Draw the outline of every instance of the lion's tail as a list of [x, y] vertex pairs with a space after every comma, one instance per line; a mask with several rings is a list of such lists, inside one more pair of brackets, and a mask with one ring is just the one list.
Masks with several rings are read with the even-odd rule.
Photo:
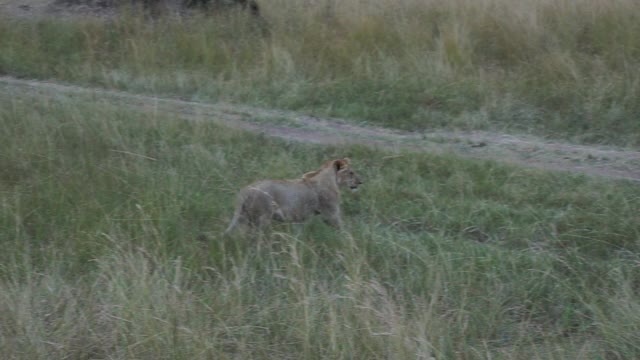
[[229, 225], [225, 231], [224, 231], [223, 235], [228, 235], [237, 225], [241, 216], [242, 206], [240, 206], [235, 210], [234, 215]]
[[224, 231], [223, 235], [227, 235], [231, 232], [233, 231], [240, 221], [243, 216], [244, 206], [244, 201], [240, 200], [235, 209], [234, 214], [230, 223], [226, 230]]

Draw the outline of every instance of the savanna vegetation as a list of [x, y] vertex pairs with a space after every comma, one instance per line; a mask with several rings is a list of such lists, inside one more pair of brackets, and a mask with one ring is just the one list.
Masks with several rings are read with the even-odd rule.
[[[42, 97], [0, 90], [0, 357], [12, 359], [640, 359], [640, 188], [636, 183], [549, 172], [451, 156], [377, 150], [359, 146], [318, 146], [281, 141], [218, 126], [205, 117], [178, 118], [154, 111], [118, 106], [90, 95]], [[633, 147], [640, 144], [638, 81], [640, 5], [634, 1], [508, 1], [504, 0], [299, 2], [272, 0], [260, 6], [268, 31], [247, 12], [149, 16], [127, 11], [115, 18], [3, 19], [0, 23], [0, 73], [16, 76], [49, 79], [209, 101], [225, 100], [339, 116], [399, 128], [424, 131], [433, 128], [485, 129], [536, 133], [544, 136]], [[220, 236], [232, 215], [236, 190], [257, 178], [296, 178], [328, 159], [348, 156], [365, 181], [359, 192], [342, 196], [345, 231], [339, 232], [317, 220], [300, 229], [278, 224], [268, 236]]]
[[410, 130], [425, 131], [435, 128], [481, 129], [532, 133], [586, 143], [605, 143], [637, 147], [640, 143], [640, 72], [640, 3], [634, 0], [545, 0], [527, 1], [483, 0], [425, 1], [421, 0], [317, 1], [270, 0], [262, 4], [260, 21], [246, 11], [212, 11], [182, 16], [173, 12], [150, 18], [132, 10], [108, 19], [87, 18], [23, 20], [5, 19], [0, 24], [0, 73], [24, 77], [49, 78], [140, 92], [170, 94], [209, 101], [225, 100], [337, 116]]
[[[0, 350], [4, 358], [42, 359], [131, 358], [149, 359], [240, 358], [328, 358], [547, 359], [584, 358], [631, 359], [640, 356], [639, 241], [640, 188], [634, 183], [610, 182], [443, 156], [383, 152], [359, 147], [322, 147], [282, 142], [216, 126], [205, 118], [185, 120], [152, 112], [134, 111], [76, 96], [53, 99], [2, 96], [0, 111], [0, 191], [2, 198], [0, 213]], [[259, 178], [292, 178], [317, 167], [323, 160], [348, 155], [366, 182], [358, 194], [344, 194], [345, 233], [315, 220], [301, 230], [275, 226], [273, 234], [259, 241], [249, 236], [219, 237], [232, 215], [234, 194], [241, 185]]]

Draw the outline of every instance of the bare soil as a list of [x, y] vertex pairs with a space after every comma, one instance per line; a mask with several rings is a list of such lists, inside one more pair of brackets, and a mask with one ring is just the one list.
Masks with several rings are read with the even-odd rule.
[[492, 160], [521, 166], [580, 173], [604, 178], [640, 181], [640, 151], [609, 147], [579, 145], [526, 136], [477, 131], [469, 132], [434, 131], [421, 133], [399, 131], [377, 127], [358, 125], [354, 122], [333, 118], [320, 118], [299, 113], [223, 103], [212, 104], [162, 97], [135, 94], [119, 91], [50, 82], [18, 79], [10, 77], [0, 77], [0, 97], [31, 96], [41, 98], [81, 98], [86, 101], [111, 104], [115, 106], [174, 115], [181, 118], [210, 121], [226, 126], [255, 132], [292, 141], [321, 144], [358, 144], [400, 151], [448, 153], [471, 158]]
[[116, 9], [108, 6], [102, 6], [102, 2], [98, 0], [21, 0], [0, 0], [0, 20], [2, 17], [19, 18], [28, 18], [30, 19], [47, 17], [66, 18], [76, 18], [88, 16], [93, 17], [109, 18], [116, 15]]

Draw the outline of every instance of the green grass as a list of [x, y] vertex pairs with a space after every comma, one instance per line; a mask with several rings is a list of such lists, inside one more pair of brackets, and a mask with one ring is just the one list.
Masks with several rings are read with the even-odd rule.
[[[550, 173], [452, 157], [409, 153], [392, 154], [359, 147], [318, 147], [278, 141], [220, 127], [204, 119], [186, 120], [101, 104], [77, 97], [50, 100], [18, 97], [0, 99], [0, 246], [0, 353], [7, 358], [49, 359], [122, 358], [158, 359], [259, 358], [381, 358], [496, 359], [637, 358], [640, 329], [638, 289], [640, 189], [634, 183], [601, 181], [582, 176]], [[365, 180], [361, 193], [344, 195], [343, 211], [348, 232], [339, 233], [315, 220], [299, 231], [278, 225], [270, 238], [259, 242], [240, 236], [225, 240], [218, 236], [230, 220], [235, 192], [244, 184], [259, 178], [295, 178], [330, 158], [349, 156]], [[201, 233], [210, 233], [208, 241], [197, 240]]]
[[0, 73], [23, 77], [50, 78], [140, 92], [170, 94], [210, 101], [223, 100], [351, 118], [397, 128], [420, 131], [436, 128], [475, 129], [530, 133], [584, 143], [602, 143], [636, 147], [640, 144], [640, 86], [637, 69], [640, 65], [640, 5], [636, 0], [570, 0], [554, 1], [460, 0], [441, 2], [375, 0], [367, 3], [352, 1], [299, 2], [290, 0], [273, 0], [261, 6], [270, 32], [265, 36], [262, 25], [243, 13], [229, 12], [217, 16], [161, 17], [150, 20], [131, 12], [111, 20], [85, 19], [5, 20], [0, 25]]

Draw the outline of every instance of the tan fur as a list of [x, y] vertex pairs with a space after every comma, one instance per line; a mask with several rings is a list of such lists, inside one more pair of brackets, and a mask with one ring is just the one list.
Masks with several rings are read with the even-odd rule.
[[244, 188], [239, 192], [237, 205], [232, 221], [224, 233], [228, 235], [238, 224], [245, 224], [253, 228], [260, 229], [270, 224], [272, 220], [296, 223], [304, 222], [314, 215], [321, 215], [325, 222], [339, 229], [343, 226], [340, 211], [340, 194], [339, 187], [347, 187], [355, 191], [362, 182], [358, 175], [351, 169], [349, 158], [326, 161], [320, 169], [305, 173], [300, 179], [288, 180], [260, 180]]

